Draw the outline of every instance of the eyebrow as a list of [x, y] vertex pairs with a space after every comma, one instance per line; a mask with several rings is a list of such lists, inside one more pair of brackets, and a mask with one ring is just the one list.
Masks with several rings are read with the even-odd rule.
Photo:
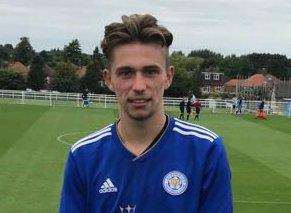
[[[117, 72], [123, 70], [134, 70], [134, 68], [130, 66], [120, 66], [122, 67], [118, 67], [116, 70]], [[143, 69], [141, 70], [154, 69], [161, 69], [159, 66], [155, 65], [149, 65], [141, 68]]]
[[118, 67], [116, 70], [117, 72], [123, 70], [133, 70], [133, 68], [129, 66], [120, 66], [122, 67]]
[[146, 66], [142, 68], [142, 70], [151, 69], [160, 69], [160, 67], [156, 65], [148, 65], [150, 66]]

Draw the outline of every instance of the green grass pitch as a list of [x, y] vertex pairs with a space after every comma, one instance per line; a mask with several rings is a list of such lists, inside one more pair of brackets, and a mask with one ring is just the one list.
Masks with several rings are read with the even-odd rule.
[[[85, 109], [73, 107], [52, 107], [36, 105], [22, 105], [1, 103], [0, 109], [0, 212], [57, 212], [62, 178], [63, 169], [69, 146], [79, 138], [94, 130], [99, 129], [115, 120], [116, 110], [112, 109], [94, 108]], [[208, 127], [221, 135], [224, 139], [229, 158], [232, 171], [232, 180], [234, 199], [234, 212], [275, 213], [291, 212], [291, 119], [277, 116], [270, 117], [266, 120], [257, 120], [249, 115], [238, 117], [223, 113], [212, 114], [202, 110], [201, 119], [198, 124]], [[173, 110], [167, 110], [169, 114], [177, 116], [179, 111]], [[190, 122], [194, 122], [193, 117]]]

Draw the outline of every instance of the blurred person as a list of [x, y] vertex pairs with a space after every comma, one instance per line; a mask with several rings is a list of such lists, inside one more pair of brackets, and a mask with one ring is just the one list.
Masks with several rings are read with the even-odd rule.
[[88, 89], [85, 89], [82, 94], [81, 99], [82, 97], [82, 107], [84, 108], [85, 107], [89, 107], [89, 102], [88, 93]]
[[179, 118], [184, 120], [184, 116], [185, 106], [185, 98], [183, 98], [181, 102], [179, 104], [180, 114]]
[[242, 113], [242, 111], [243, 99], [240, 95], [237, 100], [237, 102], [236, 106], [237, 104], [236, 109], [236, 115], [241, 115]]
[[197, 120], [195, 119], [199, 120], [199, 116], [201, 108], [201, 104], [199, 100], [200, 99], [196, 99], [195, 104], [194, 102], [195, 114], [196, 112], [194, 120]]
[[258, 110], [257, 118], [264, 119], [266, 119], [266, 114], [264, 110], [265, 105], [265, 101], [263, 100], [259, 103]]
[[192, 109], [192, 103], [190, 98], [188, 98], [188, 100], [186, 104], [187, 119], [188, 121], [190, 116], [191, 115]]

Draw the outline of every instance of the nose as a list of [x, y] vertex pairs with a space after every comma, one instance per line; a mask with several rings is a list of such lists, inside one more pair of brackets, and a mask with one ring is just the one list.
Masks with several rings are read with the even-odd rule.
[[141, 73], [137, 72], [133, 80], [133, 85], [132, 87], [135, 92], [139, 93], [143, 92], [146, 88], [146, 80], [142, 75]]

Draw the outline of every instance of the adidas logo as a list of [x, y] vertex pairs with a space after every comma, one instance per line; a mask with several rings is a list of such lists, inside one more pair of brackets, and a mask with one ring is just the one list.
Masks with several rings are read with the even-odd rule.
[[104, 193], [117, 192], [117, 189], [113, 184], [110, 179], [111, 178], [107, 178], [103, 183], [99, 191], [99, 193]]

